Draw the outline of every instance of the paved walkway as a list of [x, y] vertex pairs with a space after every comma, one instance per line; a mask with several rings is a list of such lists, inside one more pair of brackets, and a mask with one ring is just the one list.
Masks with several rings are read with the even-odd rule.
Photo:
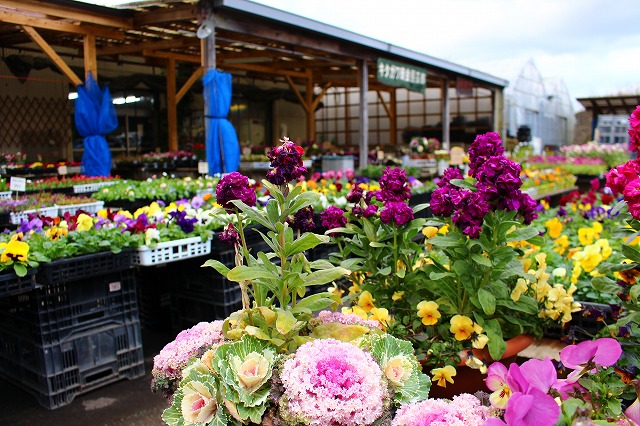
[[164, 425], [160, 417], [167, 404], [160, 394], [153, 394], [150, 389], [152, 361], [161, 348], [175, 337], [175, 332], [157, 332], [143, 329], [142, 334], [145, 359], [145, 376], [134, 380], [123, 380], [75, 397], [71, 403], [55, 410], [48, 410], [40, 406], [34, 397], [0, 378], [0, 425], [25, 426], [87, 426], [157, 426]]

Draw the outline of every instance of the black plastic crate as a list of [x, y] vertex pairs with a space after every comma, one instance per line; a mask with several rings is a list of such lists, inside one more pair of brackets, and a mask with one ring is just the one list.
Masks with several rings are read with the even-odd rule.
[[138, 310], [135, 275], [132, 269], [94, 277], [84, 281], [64, 282], [36, 288], [28, 293], [0, 298], [0, 331], [14, 332], [43, 345], [61, 342], [80, 329], [92, 327], [109, 322], [138, 321]]
[[200, 322], [226, 319], [232, 313], [242, 309], [242, 303], [241, 296], [238, 289], [238, 299], [232, 303], [222, 304], [211, 300], [207, 300], [197, 297], [173, 293], [171, 296], [171, 316], [172, 328], [175, 330], [182, 330], [191, 327]]
[[241, 299], [241, 293], [238, 283], [228, 280], [212, 267], [201, 267], [209, 259], [217, 259], [231, 269], [234, 265], [234, 259], [235, 253], [231, 251], [221, 253], [217, 253], [212, 256], [203, 256], [196, 258], [188, 259], [174, 265], [170, 265], [168, 269], [172, 277], [171, 281], [172, 283], [171, 294], [202, 299], [217, 306], [234, 305]]
[[36, 280], [40, 284], [48, 285], [52, 284], [82, 280], [87, 278], [128, 269], [131, 267], [133, 251], [130, 249], [126, 249], [117, 254], [110, 252], [106, 252], [94, 253], [75, 257], [58, 259], [51, 262], [41, 264], [39, 270]]
[[36, 287], [36, 277], [37, 269], [30, 269], [24, 277], [19, 277], [13, 272], [6, 271], [0, 275], [0, 297], [3, 297], [28, 292]]
[[184, 261], [154, 266], [136, 268], [137, 293], [138, 297], [138, 308], [141, 324], [144, 329], [165, 330], [171, 328], [170, 301], [170, 292], [173, 284], [172, 274], [173, 268], [183, 264]]
[[41, 406], [50, 409], [58, 408], [69, 403], [78, 395], [124, 378], [133, 379], [144, 375], [144, 360], [139, 321], [134, 321], [123, 324], [108, 324], [81, 331], [70, 336], [65, 341], [50, 345], [41, 346], [30, 340], [4, 330], [0, 332], [0, 376], [36, 397]]

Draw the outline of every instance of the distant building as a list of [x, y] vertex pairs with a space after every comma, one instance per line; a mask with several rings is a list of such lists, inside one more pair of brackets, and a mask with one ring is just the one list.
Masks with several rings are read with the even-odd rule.
[[521, 70], [516, 79], [512, 79], [510, 84], [505, 90], [505, 132], [508, 137], [517, 138], [519, 129], [527, 128], [535, 149], [542, 149], [546, 147], [558, 147], [572, 143], [575, 119], [572, 101], [567, 88], [563, 81], [559, 79], [543, 78], [531, 59]]
[[629, 116], [640, 102], [640, 94], [634, 95], [619, 95], [576, 99], [585, 107], [585, 111], [578, 114], [584, 116], [579, 119], [576, 128], [576, 135], [581, 135], [581, 137], [576, 139], [575, 143], [583, 143], [587, 141], [595, 140], [599, 143], [608, 144], [615, 144], [628, 143], [629, 139], [628, 132], [629, 124], [628, 120]]

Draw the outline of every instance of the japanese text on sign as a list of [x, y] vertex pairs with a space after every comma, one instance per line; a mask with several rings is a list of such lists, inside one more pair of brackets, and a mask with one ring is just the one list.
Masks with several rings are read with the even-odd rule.
[[426, 87], [427, 77], [427, 73], [425, 69], [380, 58], [378, 58], [377, 65], [377, 79], [382, 83], [398, 87], [403, 87], [416, 92], [424, 93]]

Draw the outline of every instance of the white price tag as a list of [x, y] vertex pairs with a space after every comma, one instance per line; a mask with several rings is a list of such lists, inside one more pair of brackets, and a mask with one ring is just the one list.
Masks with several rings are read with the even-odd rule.
[[66, 175], [68, 174], [68, 170], [66, 165], [65, 165], [58, 167], [58, 174], [61, 175]]
[[209, 172], [208, 162], [198, 162], [198, 173], [201, 174], [208, 174]]
[[117, 282], [113, 282], [109, 283], [109, 292], [113, 292], [120, 291], [121, 289], [121, 282], [119, 281], [115, 281]]
[[10, 189], [11, 191], [24, 192], [26, 191], [26, 178], [16, 177], [12, 176], [10, 180]]

